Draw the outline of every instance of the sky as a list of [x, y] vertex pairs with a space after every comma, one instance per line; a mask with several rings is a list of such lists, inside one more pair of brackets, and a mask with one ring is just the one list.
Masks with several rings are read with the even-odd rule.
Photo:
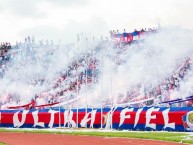
[[13, 44], [17, 41], [24, 41], [25, 37], [34, 35], [37, 40], [54, 40], [55, 43], [61, 41], [64, 43], [70, 43], [76, 41], [77, 34], [82, 33], [89, 36], [94, 36], [99, 39], [102, 36], [108, 36], [110, 30], [118, 30], [121, 32], [124, 28], [127, 31], [133, 31], [136, 27], [137, 29], [157, 26], [159, 24], [164, 27], [170, 26], [177, 27], [181, 27], [191, 29], [193, 28], [193, 0], [120, 0], [0, 0], [0, 42], [8, 41]]

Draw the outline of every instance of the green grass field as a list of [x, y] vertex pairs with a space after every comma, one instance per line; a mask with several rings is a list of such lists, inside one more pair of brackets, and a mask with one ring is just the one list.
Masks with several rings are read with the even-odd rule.
[[168, 132], [156, 132], [150, 131], [152, 132], [145, 132], [147, 131], [142, 132], [118, 131], [105, 131], [105, 132], [101, 130], [90, 130], [92, 131], [85, 130], [87, 131], [81, 130], [74, 130], [68, 131], [64, 129], [56, 130], [50, 131], [52, 130], [43, 130], [39, 129], [35, 130], [14, 129], [0, 129], [0, 132], [15, 132], [34, 133], [40, 133], [59, 134], [78, 135], [83, 135], [94, 136], [113, 137], [119, 137], [132, 138], [149, 139], [166, 141], [179, 142], [191, 144], [193, 144], [193, 136], [190, 135], [186, 133]]

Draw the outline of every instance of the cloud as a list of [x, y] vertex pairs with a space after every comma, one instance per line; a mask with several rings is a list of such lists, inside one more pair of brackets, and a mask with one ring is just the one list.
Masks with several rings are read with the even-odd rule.
[[[183, 26], [189, 28], [193, 28], [192, 26], [193, 24], [193, 17], [192, 13], [193, 1], [185, 0], [184, 1], [176, 0], [175, 2], [171, 3], [170, 8], [169, 7], [167, 13], [165, 13], [165, 21], [169, 21], [172, 25]], [[163, 14], [162, 18], [164, 16]]]
[[73, 40], [74, 36], [76, 40], [76, 35], [79, 33], [83, 33], [91, 37], [94, 36], [99, 37], [105, 33], [105, 34], [108, 33], [108, 27], [106, 21], [102, 18], [97, 17], [93, 17], [87, 21], [83, 22], [77, 22], [72, 20], [68, 22], [66, 26], [65, 26], [63, 30], [64, 36], [64, 37], [62, 38], [67, 39]]
[[[187, 0], [182, 1], [180, 0], [145, 0], [147, 1], [139, 0], [123, 0], [119, 1], [115, 0], [95, 0], [91, 1], [87, 0], [5, 0], [7, 1], [0, 0], [0, 19], [7, 19], [2, 23], [6, 23], [0, 28], [1, 33], [6, 33], [8, 39], [17, 39], [15, 36], [23, 35], [30, 35], [31, 33], [40, 34], [42, 36], [38, 36], [46, 39], [49, 35], [49, 40], [53, 36], [54, 39], [59, 38], [66, 39], [67, 42], [76, 39], [76, 34], [81, 32], [90, 33], [94, 33], [91, 35], [96, 35], [96, 33], [102, 35], [106, 33], [107, 36], [110, 29], [118, 29], [121, 31], [124, 29], [131, 31], [136, 28], [148, 27], [152, 27], [159, 23], [163, 26], [180, 26], [188, 28], [193, 28], [193, 17], [192, 13], [193, 1]], [[45, 32], [41, 31], [45, 29]], [[29, 30], [29, 34], [27, 34]], [[15, 34], [14, 38], [13, 35]]]
[[84, 5], [88, 3], [88, 0], [41, 0], [47, 2], [51, 4], [54, 4], [58, 6], [67, 6], [80, 5]]
[[99, 38], [103, 33], [108, 34], [107, 27], [108, 29], [108, 27], [104, 19], [93, 17], [89, 20], [84, 22], [77, 22], [73, 20], [68, 21], [68, 22], [64, 27], [60, 29], [56, 27], [49, 25], [43, 24], [45, 25], [39, 25], [32, 27], [27, 28], [22, 30], [19, 34], [21, 38], [24, 38], [28, 36], [34, 35], [38, 40], [43, 39], [53, 40], [56, 42], [59, 40], [61, 40], [66, 43], [71, 43], [76, 41], [77, 35], [79, 33], [83, 33], [91, 37], [93, 37], [94, 36]]
[[60, 30], [52, 26], [46, 25], [41, 25], [30, 27], [19, 32], [20, 37], [25, 38], [25, 37], [34, 35], [36, 37], [36, 41], [37, 39], [39, 40], [44, 39], [42, 40], [49, 39], [47, 40], [52, 40], [54, 39], [55, 41], [59, 39], [61, 35], [61, 34]]
[[[30, 18], [45, 18], [46, 15], [48, 11], [50, 12], [53, 10], [47, 5], [52, 5], [50, 6], [55, 8], [60, 7], [69, 7], [78, 6], [82, 6], [89, 3], [88, 2], [87, 0], [7, 0], [5, 1], [0, 1], [0, 10], [1, 12], [6, 10], [10, 12], [12, 13], [10, 14], [16, 15], [21, 17]], [[50, 10], [47, 10], [48, 9]]]
[[0, 12], [5, 10], [6, 8], [6, 1], [0, 1]]
[[28, 0], [30, 1], [26, 0], [6, 0], [8, 1], [4, 2], [4, 7], [6, 7], [5, 11], [6, 10], [7, 10], [13, 14], [13, 15], [17, 15], [23, 17], [30, 18], [34, 17], [36, 18], [43, 17], [45, 15], [41, 10], [39, 6], [40, 2], [36, 0]]

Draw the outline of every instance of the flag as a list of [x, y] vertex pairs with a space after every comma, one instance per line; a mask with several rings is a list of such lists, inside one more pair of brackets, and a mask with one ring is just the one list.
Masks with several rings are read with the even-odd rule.
[[135, 31], [131, 34], [133, 34], [133, 40], [138, 40], [139, 39], [138, 36], [138, 31]]

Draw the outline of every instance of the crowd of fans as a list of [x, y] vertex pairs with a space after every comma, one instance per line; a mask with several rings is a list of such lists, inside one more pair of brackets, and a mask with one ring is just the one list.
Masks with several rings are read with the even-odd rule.
[[8, 52], [11, 48], [11, 44], [7, 42], [1, 42], [0, 47], [0, 77], [2, 77], [4, 73], [5, 70], [10, 58], [10, 54]]
[[[71, 99], [75, 98], [77, 95], [77, 91], [79, 91], [83, 85], [84, 84], [88, 86], [88, 88], [91, 83], [91, 82], [95, 82], [99, 79], [97, 79], [98, 75], [97, 74], [99, 70], [98, 69], [98, 60], [90, 53], [94, 53], [92, 52], [87, 52], [84, 54], [82, 54], [74, 60], [73, 61], [69, 61], [69, 64], [66, 69], [60, 71], [60, 77], [54, 84], [54, 79], [53, 82], [49, 82], [51, 86], [53, 83], [54, 85], [49, 89], [45, 90], [41, 93], [34, 96], [31, 102], [36, 102], [34, 106], [41, 106], [41, 105], [37, 103], [41, 101], [37, 101], [43, 99], [46, 105], [47, 104], [52, 104], [56, 103], [60, 100], [60, 101], [64, 101], [70, 98]], [[26, 38], [24, 43], [20, 43], [16, 42], [16, 45], [12, 47], [12, 49], [11, 53], [8, 53], [12, 56], [6, 61], [9, 61], [11, 57], [13, 61], [19, 58], [15, 57], [15, 54], [18, 54], [22, 56], [20, 62], [25, 62], [27, 63], [35, 61], [38, 63], [38, 61], [48, 61], [50, 60], [46, 58], [50, 58], [53, 57], [53, 51], [59, 46], [55, 45], [54, 45], [53, 41], [39, 41], [39, 43], [35, 43], [35, 41], [34, 37], [30, 38], [29, 36]], [[16, 108], [29, 108], [32, 104], [30, 103], [25, 105], [21, 105], [20, 102], [21, 102], [19, 97], [17, 94], [13, 94], [7, 93], [6, 97], [4, 97], [8, 99], [2, 103], [0, 100], [0, 106], [4, 106], [1, 108], [5, 108], [9, 106], [21, 106]], [[53, 47], [53, 49], [47, 49], [51, 51], [49, 51], [44, 54], [43, 58], [37, 54], [37, 56], [34, 54], [36, 54], [36, 50], [41, 48], [42, 47]], [[43, 78], [39, 78], [31, 80], [31, 84], [35, 86], [38, 85], [43, 85], [48, 81]], [[63, 97], [61, 100], [59, 96], [64, 96], [64, 95], [69, 97]], [[15, 108], [16, 107], [9, 107], [11, 108]], [[49, 63], [45, 63], [45, 65], [47, 64]], [[45, 68], [46, 70], [46, 65]]]
[[[133, 106], [136, 107], [153, 106], [151, 105], [162, 106], [168, 106], [168, 107], [172, 104], [168, 103], [162, 104], [164, 102], [170, 101], [171, 99], [171, 94], [174, 90], [175, 91], [179, 90], [180, 86], [180, 81], [187, 79], [187, 74], [189, 73], [190, 75], [190, 71], [192, 63], [192, 62], [191, 58], [187, 58], [183, 64], [182, 63], [179, 69], [178, 67], [178, 69], [174, 74], [160, 82], [160, 84], [159, 84], [147, 89], [144, 89], [142, 84], [139, 84], [135, 86], [136, 87], [131, 90], [133, 91], [127, 92], [127, 93], [125, 97], [122, 97], [122, 99], [118, 100], [118, 104], [132, 102], [137, 102], [141, 100], [150, 99], [148, 98], [153, 98], [152, 100], [148, 101], [146, 101], [134, 104]], [[177, 103], [172, 105], [175, 106], [179, 106], [177, 107], [184, 106], [192, 106], [193, 104], [192, 100], [188, 100], [181, 103]], [[143, 88], [143, 90], [141, 93], [140, 89]]]
[[[92, 83], [96, 83], [98, 79], [99, 68], [98, 67], [98, 60], [94, 57], [88, 54], [84, 54], [77, 60], [72, 62], [64, 72], [56, 83], [54, 83], [54, 85], [51, 89], [51, 91], [55, 91], [55, 95], [51, 95], [51, 97], [52, 98], [48, 99], [48, 103], [52, 103], [56, 102], [57, 98], [61, 96], [66, 96], [70, 94], [70, 97], [72, 99], [76, 97], [78, 93], [78, 92], [81, 88], [83, 86], [87, 85], [88, 88], [91, 84]], [[62, 101], [66, 101], [70, 98], [67, 97], [66, 97], [62, 99]], [[50, 92], [49, 90], [48, 93]]]
[[[0, 49], [1, 53], [0, 66], [0, 76], [2, 80], [7, 70], [8, 71], [14, 65], [14, 67], [16, 72], [21, 66], [25, 66], [28, 67], [28, 64], [31, 63], [38, 62], [43, 57], [36, 53], [36, 49], [42, 47], [59, 47], [56, 45], [54, 45], [53, 41], [44, 41], [42, 40], [37, 43], [36, 43], [34, 38], [33, 36], [31, 37], [27, 36], [29, 37], [26, 37], [24, 42], [16, 42], [16, 45], [11, 46], [11, 44], [7, 42], [2, 42], [1, 45]], [[14, 106], [21, 105], [20, 95], [16, 93], [10, 92], [1, 92], [3, 96], [0, 97], [0, 108], [7, 108], [10, 106]], [[40, 82], [44, 82], [44, 79], [40, 78], [34, 78], [33, 80], [29, 80], [29, 83], [32, 85], [38, 85], [42, 83]], [[52, 52], [46, 52], [45, 58], [46, 57], [50, 57], [52, 54]], [[29, 108], [30, 102], [28, 105], [25, 105], [24, 104], [25, 108]], [[34, 100], [39, 97], [36, 95], [33, 100]], [[13, 64], [16, 63], [22, 63], [15, 65]]]
[[[162, 104], [162, 102], [166, 102], [170, 100], [171, 100], [171, 93], [174, 91], [178, 90], [180, 86], [180, 81], [182, 81], [187, 78], [188, 71], [189, 73], [190, 71], [192, 62], [192, 58], [187, 58], [181, 62], [179, 62], [180, 66], [178, 66], [177, 71], [172, 75], [166, 79], [160, 82], [159, 84], [155, 85], [152, 84], [151, 88], [144, 88], [144, 85], [140, 83], [136, 85], [128, 91], [127, 90], [126, 94], [121, 94], [119, 95], [116, 103], [119, 104], [130, 104], [127, 102], [136, 102], [136, 104], [134, 103], [134, 105], [130, 105], [130, 106], [139, 107], [156, 105], [161, 106], [171, 106], [171, 104], [169, 103]], [[124, 53], [124, 51], [128, 49], [128, 45], [135, 43], [140, 43], [141, 41], [140, 37], [139, 36], [142, 35], [147, 37], [148, 35], [153, 33], [153, 34], [158, 32], [158, 28], [152, 28], [146, 29], [147, 28], [139, 30], [138, 32], [135, 28], [134, 32], [130, 33], [126, 33], [125, 28], [121, 34], [118, 30], [116, 31], [114, 30], [110, 31], [110, 35], [112, 39], [115, 39], [119, 41], [115, 41], [115, 47], [113, 48], [120, 48], [122, 49], [118, 49], [118, 54], [120, 54]], [[183, 101], [185, 102], [173, 104], [173, 106], [193, 106], [193, 102], [190, 98], [188, 101]], [[119, 59], [115, 59], [116, 63], [119, 65], [124, 62]], [[147, 100], [150, 98], [154, 98], [149, 101], [139, 102], [141, 101], [139, 100]], [[133, 37], [135, 36], [138, 36], [135, 40]], [[112, 102], [110, 101], [106, 100], [108, 101], [106, 102]], [[132, 38], [128, 38], [128, 37], [132, 37]], [[115, 38], [120, 38], [118, 39]], [[140, 90], [142, 89], [143, 91]]]
[[135, 43], [135, 42], [139, 42], [143, 41], [145, 35], [146, 37], [150, 34], [151, 36], [153, 33], [157, 33], [158, 32], [158, 28], [154, 27], [152, 28], [144, 28], [143, 30], [143, 28], [139, 30], [135, 29], [134, 30], [133, 32], [127, 33], [125, 29], [124, 29], [122, 33], [119, 32], [119, 30], [115, 31], [116, 30], [111, 30], [110, 33], [110, 37], [113, 41], [115, 43], [114, 47], [119, 48], [121, 48], [125, 46], [125, 45], [129, 45]]
[[[55, 104], [72, 99], [77, 97], [79, 91], [86, 86], [86, 87], [90, 87], [99, 81], [99, 75], [100, 71], [99, 66], [100, 60], [93, 55], [94, 50], [82, 54], [74, 60], [69, 62], [67, 68], [61, 71], [59, 79], [54, 83], [51, 87], [40, 94], [35, 95], [29, 104], [21, 105], [19, 97], [15, 96], [19, 100], [16, 100], [14, 105], [19, 107], [10, 107], [10, 109], [14, 109], [23, 108], [27, 109], [42, 108], [48, 107]], [[192, 58], [186, 58], [182, 63], [179, 69], [172, 75], [163, 81], [159, 84], [151, 88], [145, 89], [142, 93], [140, 90], [143, 86], [143, 84], [138, 84], [124, 95], [120, 95], [117, 100], [116, 104], [122, 104], [130, 102], [135, 102], [146, 99], [153, 98], [153, 99], [132, 105], [131, 106], [137, 107], [141, 107], [154, 105], [158, 105], [163, 102], [170, 100], [170, 95], [172, 91], [179, 89], [180, 85], [180, 81], [186, 79], [188, 73], [191, 67], [192, 62]], [[20, 53], [24, 53], [25, 56], [23, 61], [39, 61], [41, 56], [34, 56], [29, 60], [28, 54], [35, 54], [36, 49], [39, 47], [54, 47], [54, 49], [57, 49], [58, 45], [54, 45], [53, 41], [40, 41], [39, 43], [35, 43], [35, 39], [32, 35], [32, 37], [27, 36], [24, 43], [18, 43], [17, 41], [15, 46], [13, 46], [9, 43], [2, 43], [0, 48], [1, 52], [0, 67], [0, 74], [2, 78], [7, 65], [9, 65], [9, 60], [12, 59], [14, 60], [14, 55]], [[115, 32], [114, 30], [110, 32], [112, 39], [116, 38], [120, 38], [119, 44], [117, 42], [114, 48], [121, 48], [122, 52], [127, 44], [134, 43], [134, 39], [129, 37], [131, 37], [143, 35], [147, 35], [158, 31], [154, 28], [152, 29], [143, 29], [139, 31], [136, 30], [132, 33], [126, 33], [124, 29], [124, 33]], [[31, 81], [31, 85], [43, 85], [47, 81], [43, 78], [39, 78]], [[8, 94], [7, 101], [5, 102], [0, 102], [1, 108], [6, 108], [5, 105], [13, 100], [14, 95]], [[192, 106], [192, 100], [181, 103], [182, 104], [178, 103], [178, 105], [188, 106]], [[46, 58], [52, 57], [53, 53], [52, 51], [48, 51], [45, 56], [45, 61], [47, 61]], [[39, 99], [43, 98], [46, 103], [43, 105], [37, 103]], [[21, 52], [21, 48], [26, 48], [27, 51]], [[104, 105], [108, 105], [110, 101], [107, 100]], [[119, 66], [122, 63], [116, 62]], [[165, 106], [169, 106], [168, 102]], [[120, 39], [125, 37], [127, 39]], [[12, 49], [11, 53], [8, 52]], [[125, 45], [119, 45], [121, 43]], [[64, 95], [66, 97], [60, 97]]]

